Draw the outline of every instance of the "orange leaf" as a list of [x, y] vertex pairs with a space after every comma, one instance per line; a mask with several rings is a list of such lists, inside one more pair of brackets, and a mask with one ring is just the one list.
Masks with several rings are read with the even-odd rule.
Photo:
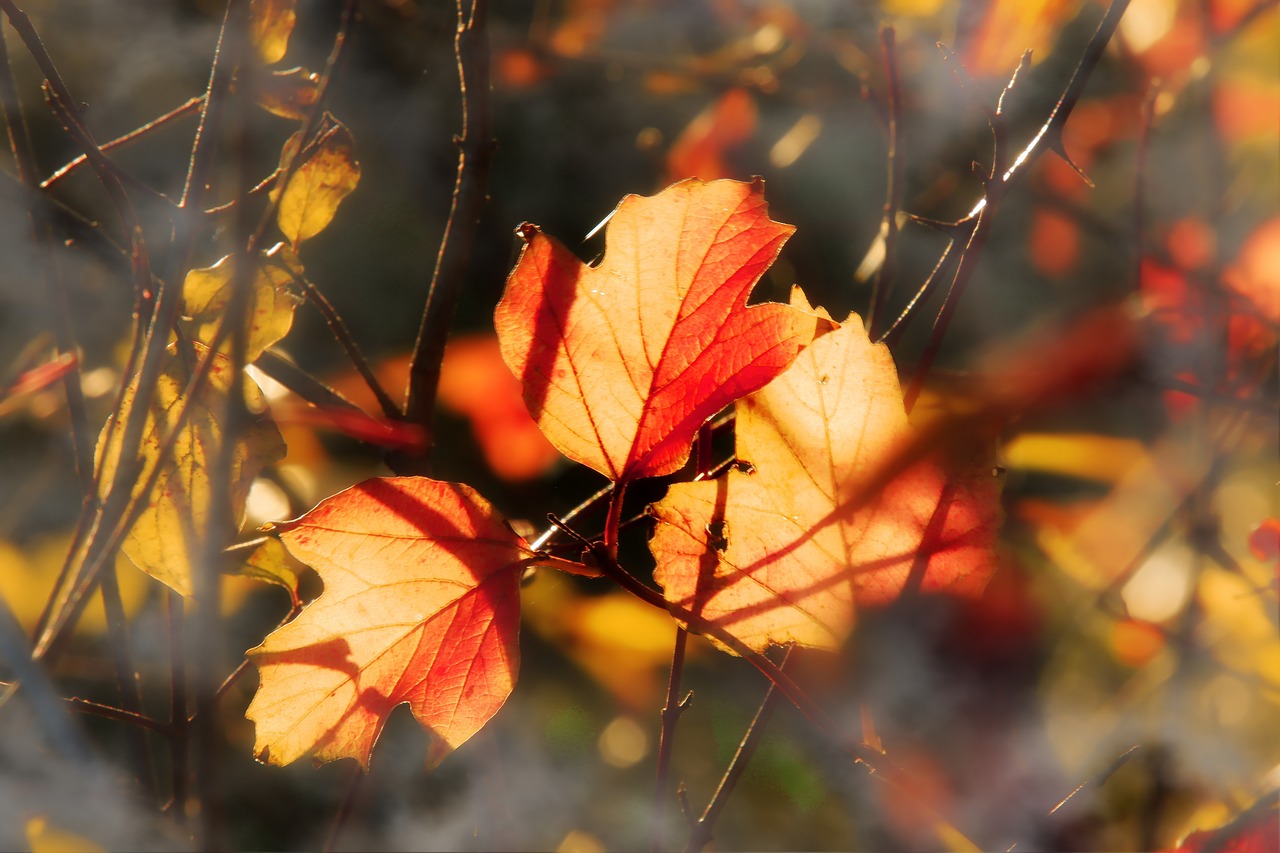
[[308, 753], [325, 762], [351, 756], [367, 769], [372, 748], [392, 708], [408, 702], [416, 719], [438, 739], [431, 750], [436, 761], [471, 737], [499, 710], [515, 683], [518, 666], [519, 577], [528, 548], [470, 487], [422, 478], [373, 478], [328, 499], [303, 517], [280, 526], [280, 537], [292, 555], [314, 568], [324, 582], [324, 593], [295, 620], [279, 629], [249, 653], [261, 672], [261, 685], [245, 715], [256, 723], [255, 754], [264, 761], [283, 766]]
[[756, 107], [751, 94], [743, 88], [732, 88], [696, 116], [673, 143], [667, 157], [667, 173], [672, 180], [688, 177], [711, 180], [728, 176], [733, 171], [725, 160], [728, 154], [751, 138], [756, 129]]
[[[987, 462], [951, 475], [929, 458], [915, 463], [864, 502], [862, 497], [876, 471], [911, 435], [893, 362], [886, 347], [871, 345], [856, 315], [838, 330], [818, 340], [777, 380], [738, 404], [736, 435], [739, 468], [714, 481], [675, 484], [651, 510], [658, 523], [650, 544], [667, 600], [721, 627], [757, 651], [788, 642], [825, 649], [837, 646], [852, 626], [855, 604], [886, 604], [907, 588], [977, 594], [995, 567], [992, 552], [997, 520], [997, 486]], [[802, 294], [792, 302], [807, 310]]]
[[561, 458], [557, 450], [549, 443], [530, 416], [521, 398], [521, 387], [503, 362], [497, 339], [490, 336], [469, 336], [450, 340], [442, 363], [438, 392], [440, 403], [470, 419], [476, 440], [490, 468], [505, 481], [518, 482], [537, 478]]
[[781, 304], [745, 305], [748, 293], [774, 259], [793, 228], [768, 219], [762, 183], [689, 181], [675, 184], [653, 197], [627, 196], [617, 208], [608, 226], [606, 255], [597, 267], [584, 266], [566, 247], [529, 225], [521, 230], [527, 242], [494, 315], [503, 358], [522, 383], [525, 403], [545, 435], [566, 455], [617, 481], [671, 473], [685, 462], [698, 427], [730, 402], [759, 388], [779, 374], [828, 322]]
[[289, 39], [296, 23], [296, 0], [252, 0], [250, 15], [250, 40], [256, 49], [261, 60], [268, 65], [280, 61], [286, 53]]

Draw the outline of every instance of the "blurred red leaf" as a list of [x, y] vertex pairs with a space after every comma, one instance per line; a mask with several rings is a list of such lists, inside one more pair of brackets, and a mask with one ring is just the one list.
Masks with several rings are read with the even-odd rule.
[[754, 99], [746, 89], [732, 88], [696, 116], [685, 128], [672, 145], [667, 155], [667, 172], [669, 181], [692, 177], [707, 181], [734, 176], [726, 158], [738, 147], [751, 138], [755, 131], [757, 115]]
[[1273, 518], [1268, 518], [1260, 523], [1251, 534], [1249, 538], [1249, 546], [1251, 554], [1258, 560], [1277, 560], [1280, 556], [1280, 520]]
[[1216, 829], [1193, 832], [1183, 839], [1174, 853], [1277, 853], [1280, 849], [1280, 811], [1275, 806], [1276, 797], [1272, 794], [1270, 807], [1256, 806], [1225, 826]]
[[699, 426], [736, 399], [761, 387], [779, 374], [828, 322], [787, 305], [745, 305], [748, 293], [773, 260], [794, 228], [769, 220], [761, 182], [683, 181], [652, 197], [627, 196], [608, 223], [606, 254], [598, 266], [587, 267], [559, 242], [528, 225], [521, 230], [527, 241], [494, 316], [504, 361], [522, 382], [524, 401], [543, 432], [562, 453], [616, 481], [671, 473], [684, 464]]
[[324, 592], [293, 621], [272, 633], [249, 654], [261, 673], [261, 685], [245, 715], [256, 723], [255, 754], [263, 761], [283, 766], [308, 753], [325, 762], [350, 756], [367, 769], [372, 749], [392, 708], [407, 702], [418, 722], [435, 736], [431, 754], [435, 761], [474, 735], [502, 705], [515, 683], [518, 666], [519, 580], [528, 548], [483, 499], [467, 486], [419, 478], [373, 478], [324, 501], [300, 519], [279, 525], [280, 537], [292, 555], [313, 568], [324, 582]]
[[490, 336], [473, 336], [454, 339], [448, 343], [441, 371], [438, 393], [441, 404], [470, 419], [478, 443], [490, 468], [503, 479], [516, 482], [535, 478], [552, 466], [560, 457], [558, 451], [544, 436], [528, 412], [522, 399], [520, 385], [503, 362], [497, 338]]
[[360, 410], [332, 407], [309, 406], [279, 407], [274, 413], [279, 424], [302, 425], [332, 429], [359, 441], [379, 446], [410, 452], [420, 451], [425, 446], [426, 434], [420, 425], [371, 416]]
[[1023, 52], [1031, 49], [1035, 57], [1046, 55], [1070, 5], [1064, 0], [993, 0], [985, 4], [985, 13], [975, 37], [964, 54], [964, 64], [969, 73], [976, 75], [1006, 75], [1016, 68]]

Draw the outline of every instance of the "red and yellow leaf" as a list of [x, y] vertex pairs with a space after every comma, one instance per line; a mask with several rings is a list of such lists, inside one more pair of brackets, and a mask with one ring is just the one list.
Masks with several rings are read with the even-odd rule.
[[324, 592], [293, 621], [277, 630], [249, 654], [261, 673], [261, 685], [245, 715], [256, 723], [255, 754], [263, 761], [282, 766], [308, 754], [326, 762], [350, 756], [367, 769], [371, 751], [392, 708], [407, 702], [418, 722], [436, 737], [431, 754], [438, 760], [472, 736], [496, 713], [512, 690], [518, 671], [519, 578], [529, 550], [487, 502], [466, 486], [413, 477], [370, 479], [322, 502], [300, 519], [280, 526], [280, 537], [292, 555], [313, 568], [324, 582]]
[[[655, 574], [669, 603], [721, 628], [759, 652], [776, 643], [832, 648], [840, 643], [853, 625], [855, 605], [886, 604], [907, 589], [977, 594], [994, 569], [993, 547], [998, 517], [997, 487], [989, 461], [977, 458], [945, 467], [934, 459], [922, 459], [867, 497], [875, 473], [911, 436], [894, 365], [886, 347], [872, 345], [854, 315], [840, 329], [817, 340], [779, 379], [738, 403], [736, 437], [739, 468], [714, 481], [676, 484], [650, 509], [658, 523], [650, 544], [658, 564]], [[798, 292], [792, 300], [802, 310], [809, 308]]]
[[597, 267], [586, 266], [561, 244], [529, 225], [524, 233], [527, 242], [496, 311], [495, 322], [504, 360], [523, 385], [524, 402], [544, 433], [562, 453], [618, 482], [673, 472], [685, 462], [698, 427], [730, 402], [769, 383], [830, 322], [781, 304], [745, 305], [748, 294], [794, 229], [768, 219], [762, 183], [689, 181], [680, 182], [652, 197], [627, 196], [608, 224], [606, 255]]

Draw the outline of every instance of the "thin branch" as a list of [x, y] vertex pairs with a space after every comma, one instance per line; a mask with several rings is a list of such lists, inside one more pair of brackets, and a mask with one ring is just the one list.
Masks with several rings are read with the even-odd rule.
[[899, 150], [899, 129], [902, 106], [902, 99], [895, 44], [895, 30], [888, 25], [880, 30], [880, 41], [885, 64], [888, 114], [887, 133], [887, 175], [886, 198], [880, 232], [884, 255], [873, 281], [866, 321], [868, 334], [873, 340], [878, 336], [884, 310], [892, 287], [896, 264], [896, 253], [899, 228], [897, 220], [902, 203], [905, 165]]
[[[715, 791], [700, 817], [696, 820], [685, 848], [686, 853], [698, 853], [713, 839], [714, 826], [728, 799], [761, 741], [765, 727], [773, 713], [781, 694], [775, 685], [771, 683]], [[785, 671], [795, 652], [795, 647], [789, 647], [779, 666], [779, 671]]]
[[386, 392], [338, 312], [317, 287], [304, 275], [300, 275], [287, 265], [280, 263], [279, 268], [288, 272], [295, 283], [303, 289], [309, 302], [314, 305], [321, 314], [333, 335], [343, 349], [351, 363], [375, 397], [384, 415], [389, 418], [399, 418], [401, 413], [399, 407]]
[[[205, 99], [205, 95], [197, 95], [175, 108], [131, 131], [99, 146], [98, 150], [104, 153], [133, 142], [152, 132], [194, 112], [201, 107]], [[90, 160], [87, 154], [81, 154], [53, 172], [49, 177], [40, 182], [39, 187], [43, 189], [49, 189]]]
[[1074, 167], [1063, 145], [1063, 129], [1129, 4], [1129, 0], [1113, 0], [1088, 43], [1066, 87], [1035, 136], [1006, 167], [1003, 140], [1003, 123], [997, 110], [992, 131], [997, 134], [994, 162], [985, 182], [985, 192], [963, 221], [974, 220], [974, 226], [962, 252], [945, 301], [934, 324], [929, 341], [916, 366], [904, 397], [908, 410], [920, 393], [936, 358], [957, 303], [973, 273], [991, 227], [993, 209], [1010, 189], [1027, 174], [1029, 167], [1047, 150], [1056, 153]]
[[428, 436], [426, 447], [416, 460], [402, 460], [402, 467], [420, 469], [424, 467], [434, 439], [431, 432], [441, 367], [448, 333], [464, 282], [486, 196], [485, 191], [494, 147], [489, 110], [489, 53], [486, 26], [488, 0], [469, 0], [457, 0], [458, 23], [455, 46], [462, 106], [462, 131], [458, 139], [459, 159], [450, 212], [441, 242], [412, 359], [404, 415], [408, 420], [425, 428]]

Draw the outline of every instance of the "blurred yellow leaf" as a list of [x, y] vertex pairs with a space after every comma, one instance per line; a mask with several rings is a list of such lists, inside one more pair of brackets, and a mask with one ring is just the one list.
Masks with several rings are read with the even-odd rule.
[[557, 573], [543, 571], [522, 590], [522, 614], [525, 621], [541, 638], [557, 647], [622, 704], [633, 709], [647, 709], [655, 701], [662, 686], [660, 675], [670, 661], [676, 625], [670, 617], [624, 592], [616, 591], [600, 596], [584, 595]]
[[1115, 483], [1130, 468], [1145, 457], [1145, 451], [1140, 441], [1093, 434], [1072, 434], [1024, 433], [1014, 438], [1004, 449], [1004, 457], [1007, 467], [1069, 476], [1102, 482]]
[[1105, 499], [1097, 502], [1072, 530], [1063, 530], [1045, 526], [1038, 531], [1038, 543], [1058, 567], [1086, 588], [1096, 590], [1105, 588], [1135, 566], [1152, 536], [1172, 516], [1185, 497], [1199, 481], [1208, 465], [1206, 449], [1184, 437], [1163, 439], [1150, 453], [1141, 455], [1115, 482], [1115, 486]]
[[[123, 549], [138, 567], [186, 597], [193, 593], [192, 556], [198, 553], [205, 536], [229, 535], [235, 531], [209, 531], [211, 500], [210, 467], [215, 464], [224, 435], [222, 422], [233, 375], [231, 361], [216, 353], [203, 389], [189, 404], [194, 407], [178, 436], [171, 455], [162, 460], [159, 455], [183, 407], [185, 390], [199, 358], [208, 350], [196, 344], [197, 354], [180, 354], [174, 344], [170, 349], [147, 416], [140, 451], [143, 470], [132, 488], [136, 497], [157, 465], [163, 465], [148, 503], [124, 542]], [[260, 469], [283, 456], [285, 449], [277, 427], [262, 413], [266, 406], [259, 388], [246, 378], [245, 404], [252, 417], [235, 448], [230, 475], [233, 517], [241, 519], [250, 486]], [[137, 376], [126, 390], [119, 410], [108, 421], [99, 440], [97, 455], [102, 462], [104, 483], [110, 483], [118, 466], [123, 430], [137, 395]]]
[[32, 817], [27, 820], [25, 826], [26, 839], [32, 853], [105, 853], [104, 848], [80, 835], [52, 826], [46, 817]]
[[[349, 131], [339, 123], [335, 123], [309, 155], [304, 151], [300, 156], [308, 157], [295, 170], [283, 192], [278, 187], [271, 192], [272, 200], [279, 199], [277, 222], [281, 231], [294, 247], [323, 230], [332, 220], [341, 201], [357, 187], [361, 173], [359, 164], [354, 157], [354, 142]], [[284, 159], [288, 159], [292, 148], [298, 144], [295, 136], [285, 145]]]
[[1205, 642], [1210, 652], [1229, 668], [1238, 673], [1255, 675], [1275, 686], [1280, 686], [1280, 640], [1273, 617], [1268, 615], [1268, 604], [1246, 577], [1220, 569], [1207, 569], [1200, 575], [1198, 594], [1205, 616]]
[[269, 76], [260, 79], [256, 92], [258, 105], [269, 112], [282, 118], [301, 121], [306, 118], [308, 111], [319, 101], [319, 76], [299, 66], [288, 70], [275, 71]]
[[300, 574], [307, 568], [290, 557], [282, 542], [275, 538], [269, 537], [262, 540], [243, 562], [233, 568], [233, 573], [283, 587], [289, 594], [292, 602], [296, 607], [299, 603], [298, 589]]
[[[303, 270], [293, 251], [283, 244], [279, 244], [264, 254], [252, 278], [253, 301], [245, 360], [252, 363], [265, 349], [283, 338], [291, 328], [294, 312], [301, 299], [294, 289], [292, 272], [300, 276]], [[234, 258], [228, 255], [211, 267], [191, 270], [186, 276], [183, 287], [184, 313], [189, 319], [188, 336], [206, 344], [213, 340], [222, 321], [233, 291], [235, 270]], [[228, 333], [219, 350], [229, 352], [231, 337]]]
[[276, 63], [283, 58], [287, 50], [289, 38], [296, 23], [296, 0], [252, 0], [250, 10], [250, 38], [262, 61], [268, 65]]
[[[24, 629], [31, 632], [48, 600], [71, 543], [70, 534], [60, 534], [26, 543], [22, 548], [11, 542], [0, 541], [0, 593]], [[142, 607], [150, 582], [121, 554], [114, 563], [126, 618], [131, 617]], [[84, 635], [100, 635], [107, 629], [100, 597], [95, 597], [89, 603], [75, 627], [75, 632]]]

